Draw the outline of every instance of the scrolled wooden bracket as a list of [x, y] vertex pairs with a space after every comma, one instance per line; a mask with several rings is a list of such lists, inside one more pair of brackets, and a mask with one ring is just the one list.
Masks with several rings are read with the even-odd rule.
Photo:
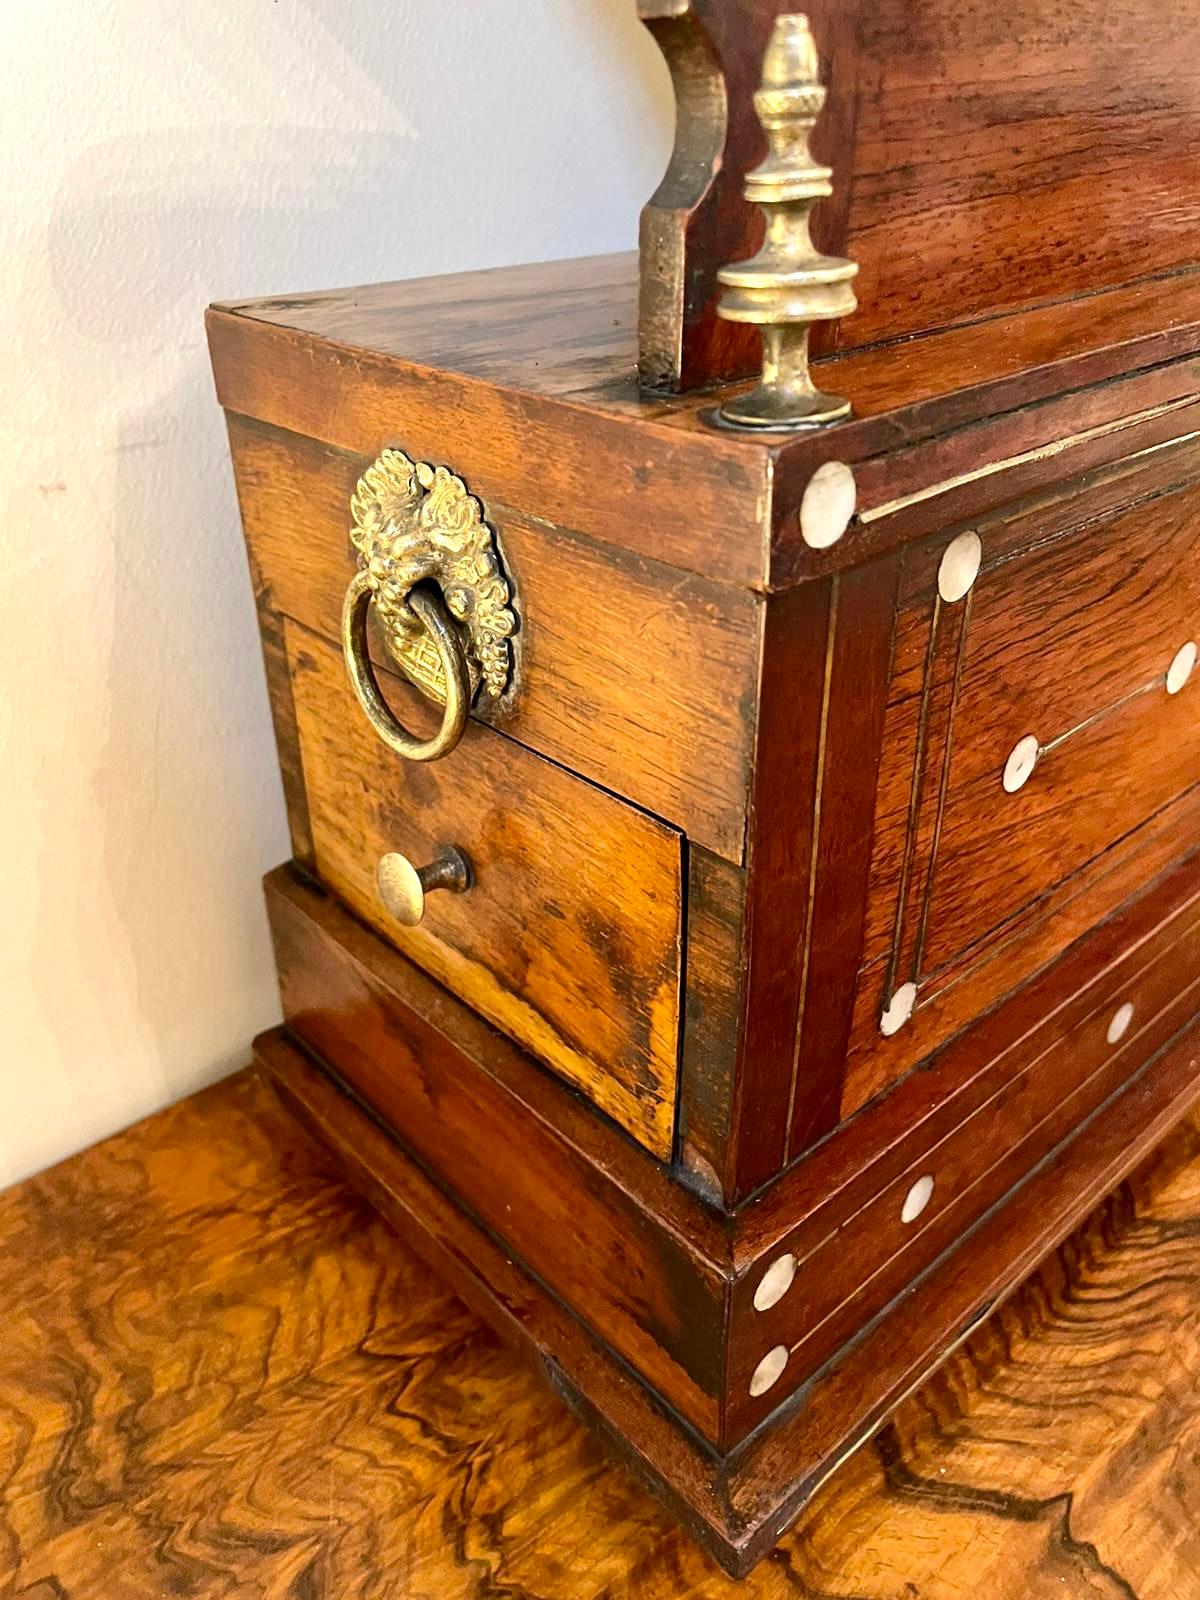
[[[756, 253], [763, 243], [763, 217], [743, 196], [744, 177], [766, 156], [766, 139], [753, 107], [762, 65], [777, 16], [796, 8], [796, 0], [638, 0], [639, 16], [654, 36], [671, 70], [677, 109], [675, 148], [662, 183], [642, 212], [639, 364], [642, 387], [656, 392], [685, 392], [758, 374], [762, 351], [754, 329], [718, 319], [718, 268]], [[847, 132], [853, 120], [854, 76], [851, 59], [857, 0], [810, 0], [805, 9], [821, 37], [831, 93], [817, 138], [818, 156], [835, 169], [835, 199], [819, 208], [814, 219], [814, 240], [821, 251], [841, 253], [850, 188], [839, 171], [848, 159]]]

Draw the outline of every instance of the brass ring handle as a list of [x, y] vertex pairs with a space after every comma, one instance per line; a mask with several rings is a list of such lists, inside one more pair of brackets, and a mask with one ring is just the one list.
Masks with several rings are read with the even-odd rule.
[[417, 762], [429, 762], [448, 755], [458, 745], [466, 725], [471, 696], [469, 672], [463, 643], [441, 599], [419, 588], [413, 589], [407, 601], [422, 623], [439, 652], [445, 685], [444, 717], [437, 733], [423, 741], [404, 728], [384, 700], [369, 658], [366, 625], [373, 592], [368, 573], [359, 570], [346, 592], [342, 617], [342, 645], [353, 692], [376, 733], [388, 747], [406, 759]]

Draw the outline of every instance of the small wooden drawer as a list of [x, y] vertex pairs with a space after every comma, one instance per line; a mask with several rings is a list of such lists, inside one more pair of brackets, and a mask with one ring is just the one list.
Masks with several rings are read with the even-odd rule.
[[[1192, 836], [1200, 760], [1200, 482], [1162, 485], [1163, 465], [1152, 458], [1116, 479], [1060, 487], [1046, 503], [927, 541], [909, 560], [900, 594], [876, 814], [873, 873], [842, 1114], [848, 1116], [1117, 907], [1179, 855], [1179, 841]], [[966, 540], [974, 578], [966, 592], [945, 599], [943, 570]], [[916, 998], [896, 1031], [881, 1026], [901, 988]]]
[[[341, 654], [330, 642], [288, 621], [286, 641], [316, 871], [374, 929], [589, 1098], [659, 1158], [669, 1156], [674, 1126], [680, 1001], [682, 841], [677, 832], [481, 724], [470, 723], [458, 749], [441, 761], [424, 765], [403, 761], [378, 741], [353, 696]], [[383, 856], [398, 852], [418, 867], [452, 844], [469, 861], [472, 883], [466, 893], [431, 893], [420, 924], [402, 927], [381, 900], [376, 874]], [[404, 694], [403, 685], [389, 676], [388, 693]]]
[[[951, 750], [922, 959], [927, 970], [940, 969], [1035, 898], [1091, 861], [1194, 783], [1200, 768], [1200, 671], [1193, 673], [1200, 626], [1200, 490], [1194, 487], [1134, 508], [1099, 527], [1014, 551], [1014, 534], [989, 536], [960, 656]], [[1025, 764], [1016, 753], [1024, 742], [1030, 753]]]

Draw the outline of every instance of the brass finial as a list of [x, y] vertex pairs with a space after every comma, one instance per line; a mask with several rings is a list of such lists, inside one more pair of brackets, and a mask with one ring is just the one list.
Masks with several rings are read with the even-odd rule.
[[736, 426], [777, 429], [814, 426], [841, 419], [851, 412], [849, 400], [817, 391], [809, 375], [809, 330], [813, 323], [836, 319], [853, 312], [858, 304], [849, 283], [859, 268], [851, 261], [819, 254], [810, 238], [809, 217], [815, 202], [832, 194], [831, 169], [813, 163], [808, 139], [826, 99], [815, 46], [806, 16], [789, 14], [778, 17], [764, 60], [762, 86], [755, 96], [755, 110], [768, 136], [769, 154], [763, 164], [746, 176], [745, 199], [764, 208], [767, 224], [764, 246], [756, 257], [721, 269], [719, 279], [725, 290], [718, 313], [728, 320], [760, 325], [763, 339], [763, 374], [758, 388], [722, 406], [721, 419]]

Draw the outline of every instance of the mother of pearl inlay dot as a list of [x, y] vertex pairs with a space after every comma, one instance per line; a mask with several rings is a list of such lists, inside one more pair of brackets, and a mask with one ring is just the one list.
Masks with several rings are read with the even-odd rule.
[[1004, 790], [1008, 793], [1014, 793], [1024, 786], [1034, 771], [1041, 754], [1040, 743], [1036, 735], [1027, 735], [1014, 746], [1007, 759], [1004, 769], [1002, 780]]
[[895, 1034], [910, 1018], [914, 1009], [917, 996], [917, 984], [908, 981], [896, 990], [880, 1019], [880, 1030], [884, 1035], [889, 1037]]
[[916, 1220], [927, 1207], [934, 1191], [935, 1181], [933, 1174], [926, 1174], [917, 1180], [908, 1191], [901, 1210], [901, 1221], [907, 1225]]
[[1197, 660], [1197, 644], [1193, 641], [1188, 641], [1179, 650], [1173, 659], [1166, 676], [1167, 694], [1174, 695], [1180, 692], [1190, 678]]
[[788, 1361], [789, 1351], [785, 1345], [777, 1345], [767, 1352], [756, 1368], [751, 1378], [749, 1392], [752, 1397], [757, 1397], [765, 1393], [775, 1384], [782, 1373]]
[[1109, 1024], [1106, 1035], [1108, 1045], [1115, 1045], [1123, 1038], [1128, 1031], [1134, 1015], [1134, 1007], [1132, 1003], [1126, 1002], [1120, 1006], [1113, 1016]]
[[753, 1305], [758, 1312], [766, 1311], [778, 1303], [790, 1289], [794, 1280], [797, 1264], [795, 1255], [789, 1252], [777, 1258], [765, 1272], [753, 1295]]
[[826, 549], [838, 541], [849, 526], [857, 507], [857, 488], [852, 469], [843, 463], [830, 460], [815, 471], [806, 488], [802, 499], [799, 516], [802, 538], [811, 549]]
[[943, 603], [954, 603], [963, 599], [973, 586], [978, 575], [982, 557], [982, 543], [977, 533], [968, 531], [958, 535], [949, 545], [942, 556], [938, 576], [938, 592]]

